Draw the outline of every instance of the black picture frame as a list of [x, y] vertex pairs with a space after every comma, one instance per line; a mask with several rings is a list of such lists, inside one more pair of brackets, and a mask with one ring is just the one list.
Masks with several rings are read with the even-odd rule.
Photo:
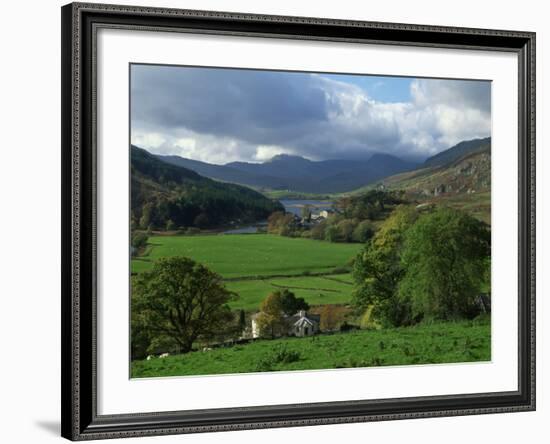
[[[535, 410], [535, 33], [525, 32], [295, 17], [275, 16], [79, 3], [62, 6], [62, 79], [62, 397], [62, 437], [79, 440], [278, 427], [524, 411]], [[518, 390], [507, 392], [301, 404], [101, 416], [97, 414], [96, 357], [96, 219], [95, 56], [96, 31], [99, 27], [189, 32], [363, 43], [368, 43], [511, 52], [517, 55], [519, 70], [519, 130], [518, 143], [519, 177], [518, 189], [519, 203], [519, 267]]]

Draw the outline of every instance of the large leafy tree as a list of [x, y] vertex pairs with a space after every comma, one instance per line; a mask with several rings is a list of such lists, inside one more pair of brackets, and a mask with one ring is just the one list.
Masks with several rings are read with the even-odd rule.
[[354, 262], [353, 275], [356, 285], [353, 297], [353, 303], [358, 311], [364, 312], [368, 309], [371, 310], [372, 316], [386, 325], [398, 326], [412, 323], [410, 307], [404, 301], [399, 299], [397, 293], [398, 285], [404, 273], [404, 269], [400, 257], [401, 249], [405, 239], [406, 231], [411, 227], [418, 217], [417, 211], [409, 206], [398, 206], [384, 222], [373, 238], [368, 241], [363, 249], [357, 256]]
[[276, 292], [281, 294], [281, 308], [283, 312], [287, 315], [292, 315], [296, 313], [301, 310], [309, 310], [310, 306], [303, 298], [297, 297], [294, 293], [287, 289], [284, 289], [281, 291]]
[[176, 346], [184, 353], [189, 352], [195, 341], [217, 336], [233, 327], [233, 315], [227, 303], [238, 297], [224, 287], [221, 276], [211, 271], [206, 267], [186, 257], [161, 258], [155, 262], [151, 270], [138, 275], [133, 279], [132, 292], [132, 335], [139, 343], [134, 344], [136, 349], [143, 349], [148, 337], [149, 345]]
[[425, 318], [442, 319], [470, 318], [478, 312], [476, 301], [481, 287], [487, 275], [488, 259], [490, 252], [490, 233], [486, 224], [461, 211], [448, 208], [440, 208], [431, 213], [423, 215], [407, 233], [401, 256], [401, 264], [405, 271], [399, 286], [399, 298], [410, 302], [414, 316], [421, 316]]

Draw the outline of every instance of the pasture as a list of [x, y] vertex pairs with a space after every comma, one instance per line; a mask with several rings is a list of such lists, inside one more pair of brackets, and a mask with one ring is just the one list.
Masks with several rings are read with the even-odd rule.
[[132, 272], [139, 272], [149, 269], [153, 261], [161, 257], [176, 256], [187, 256], [207, 266], [225, 278], [248, 276], [291, 275], [300, 275], [306, 272], [330, 272], [336, 267], [344, 266], [353, 258], [362, 245], [356, 244], [340, 244], [300, 238], [294, 238], [265, 234], [221, 235], [171, 236], [153, 236], [149, 238], [150, 249], [147, 256], [132, 259]]
[[[342, 270], [361, 248], [360, 244], [333, 243], [308, 239], [294, 238], [265, 234], [244, 234], [240, 235], [150, 236], [146, 255], [132, 260], [132, 272], [137, 273], [150, 269], [154, 261], [162, 257], [177, 256], [187, 256], [207, 266], [224, 277], [228, 288], [240, 295], [239, 300], [231, 303], [232, 308], [256, 312], [261, 301], [271, 292], [285, 288], [289, 289], [312, 305], [325, 304], [346, 303], [350, 301], [352, 286], [351, 276]], [[320, 277], [314, 274], [327, 274]]]
[[329, 335], [321, 335], [308, 338], [289, 338], [274, 340], [259, 340], [251, 343], [222, 348], [217, 348], [207, 351], [196, 351], [185, 354], [132, 362], [131, 373], [134, 378], [169, 376], [206, 375], [252, 372], [302, 370], [361, 367], [489, 361], [491, 357], [490, 332], [490, 322], [486, 320], [422, 324], [417, 326], [375, 330], [365, 330]]

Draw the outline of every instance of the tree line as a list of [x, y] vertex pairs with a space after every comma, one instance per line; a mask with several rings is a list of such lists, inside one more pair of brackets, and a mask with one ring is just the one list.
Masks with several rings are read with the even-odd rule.
[[301, 220], [297, 220], [292, 213], [274, 212], [268, 219], [268, 233], [291, 237], [301, 237], [334, 242], [352, 242], [363, 243], [367, 241], [374, 235], [376, 228], [376, 222], [386, 218], [397, 205], [404, 203], [403, 192], [399, 191], [372, 190], [358, 195], [341, 197], [333, 205], [333, 210], [328, 218], [318, 221], [313, 220], [311, 207], [305, 205], [302, 210]]

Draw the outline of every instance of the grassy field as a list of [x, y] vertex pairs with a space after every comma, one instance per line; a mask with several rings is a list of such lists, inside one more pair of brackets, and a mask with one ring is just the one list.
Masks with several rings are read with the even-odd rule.
[[132, 260], [132, 272], [139, 272], [149, 269], [153, 261], [161, 257], [176, 256], [187, 256], [206, 265], [224, 277], [284, 275], [299, 275], [305, 271], [314, 272], [329, 272], [346, 264], [360, 250], [361, 244], [340, 244], [300, 238], [294, 238], [265, 234], [244, 234], [241, 235], [153, 236], [148, 240], [152, 247], [147, 256]]
[[354, 332], [315, 336], [308, 338], [292, 338], [273, 340], [260, 340], [252, 343], [167, 357], [163, 359], [157, 358], [132, 362], [131, 373], [134, 378], [168, 376], [206, 375], [251, 372], [301, 370], [419, 364], [487, 361], [491, 360], [490, 336], [490, 323], [486, 321], [465, 321], [422, 325], [410, 327], [380, 330], [363, 330]]
[[[302, 297], [312, 305], [342, 303], [349, 302], [351, 295], [351, 276], [338, 270], [346, 265], [358, 253], [361, 244], [341, 244], [298, 238], [293, 238], [263, 234], [237, 235], [153, 236], [149, 239], [149, 246], [144, 256], [132, 259], [132, 272], [137, 273], [150, 269], [153, 262], [159, 258], [178, 255], [190, 257], [197, 261], [206, 265], [226, 278], [226, 286], [240, 295], [240, 299], [231, 304], [232, 309], [257, 310], [261, 301], [270, 293], [278, 289], [290, 288], [298, 297]], [[303, 275], [305, 273], [325, 273], [331, 276]]]
[[240, 299], [231, 303], [230, 306], [235, 309], [254, 310], [258, 310], [261, 301], [271, 292], [281, 289], [286, 288], [292, 291], [298, 297], [304, 298], [310, 305], [333, 304], [338, 304], [350, 302], [351, 297], [351, 293], [353, 286], [350, 274], [336, 274], [338, 275], [320, 276], [302, 276], [298, 277], [232, 281], [226, 283], [226, 287], [240, 295]]

